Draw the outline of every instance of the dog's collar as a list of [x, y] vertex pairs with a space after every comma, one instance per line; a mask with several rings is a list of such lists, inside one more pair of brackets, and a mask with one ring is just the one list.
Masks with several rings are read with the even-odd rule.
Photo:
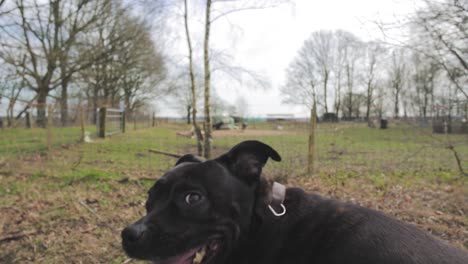
[[[285, 199], [286, 191], [286, 187], [278, 182], [274, 182], [272, 186], [271, 196], [269, 202], [268, 207], [273, 214], [274, 215], [278, 217], [282, 216], [286, 214], [286, 208], [283, 203]], [[277, 207], [281, 207], [281, 211], [277, 212], [273, 207], [273, 206]]]

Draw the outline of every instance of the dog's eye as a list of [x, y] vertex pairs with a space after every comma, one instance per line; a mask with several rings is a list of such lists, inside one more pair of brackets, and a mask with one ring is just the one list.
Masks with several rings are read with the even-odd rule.
[[188, 193], [185, 197], [185, 202], [189, 205], [191, 205], [201, 201], [202, 199], [202, 195], [198, 193], [194, 192], [190, 193]]

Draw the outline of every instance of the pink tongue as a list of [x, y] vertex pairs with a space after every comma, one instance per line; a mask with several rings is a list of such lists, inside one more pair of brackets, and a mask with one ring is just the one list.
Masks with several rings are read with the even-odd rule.
[[217, 250], [219, 246], [218, 243], [211, 243], [210, 245], [210, 249], [214, 251], [216, 251]]
[[176, 262], [173, 263], [175, 264], [192, 264], [192, 259], [190, 256], [190, 258]]
[[155, 262], [155, 264], [192, 264], [192, 256], [195, 255], [198, 249], [192, 249], [181, 255], [169, 258], [161, 261]]

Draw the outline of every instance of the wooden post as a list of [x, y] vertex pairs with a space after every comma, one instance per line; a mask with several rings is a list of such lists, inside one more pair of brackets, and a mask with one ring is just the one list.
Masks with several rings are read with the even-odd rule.
[[84, 143], [85, 139], [85, 132], [84, 111], [84, 107], [82, 106], [81, 105], [79, 109], [80, 113], [80, 124], [81, 128], [80, 141], [82, 143]]
[[134, 128], [135, 131], [137, 128], [137, 127], [136, 112], [136, 110], [133, 114]]
[[106, 107], [101, 107], [100, 109], [99, 107], [98, 118], [98, 125], [99, 123], [98, 130], [98, 137], [103, 138], [105, 138], [106, 126]]
[[127, 112], [123, 111], [121, 113], [121, 132], [124, 133], [125, 133], [126, 123], [126, 113]]
[[152, 127], [155, 127], [156, 123], [156, 119], [155, 112], [153, 112], [152, 119]]
[[26, 128], [29, 129], [31, 128], [31, 116], [29, 110], [27, 110], [25, 114], [26, 124]]
[[316, 120], [316, 110], [315, 103], [311, 110], [310, 122], [309, 135], [308, 157], [308, 162], [307, 171], [308, 175], [312, 175], [314, 168], [315, 148], [315, 140]]
[[49, 105], [47, 108], [47, 117], [46, 121], [47, 137], [47, 147], [48, 151], [50, 151], [52, 147], [52, 120], [53, 110], [52, 105]]

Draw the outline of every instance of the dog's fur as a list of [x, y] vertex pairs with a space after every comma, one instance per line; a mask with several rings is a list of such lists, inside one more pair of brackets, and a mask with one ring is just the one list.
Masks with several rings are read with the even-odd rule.
[[149, 191], [149, 197], [146, 203], [147, 215], [122, 231], [123, 247], [130, 257], [149, 260], [161, 264], [192, 264], [194, 253], [203, 246], [208, 251], [202, 263], [255, 264], [338, 264], [345, 263], [378, 264], [394, 263], [403, 264], [468, 264], [468, 255], [466, 251], [457, 249], [411, 225], [400, 222], [377, 211], [307, 193], [297, 188], [288, 188], [284, 202], [287, 212], [284, 216], [274, 216], [268, 208], [271, 186], [260, 174], [268, 158], [281, 161], [279, 154], [269, 146], [257, 141], [246, 141], [237, 145], [224, 155], [212, 160], [202, 161], [191, 155], [184, 156], [177, 162], [176, 166], [159, 179]]

